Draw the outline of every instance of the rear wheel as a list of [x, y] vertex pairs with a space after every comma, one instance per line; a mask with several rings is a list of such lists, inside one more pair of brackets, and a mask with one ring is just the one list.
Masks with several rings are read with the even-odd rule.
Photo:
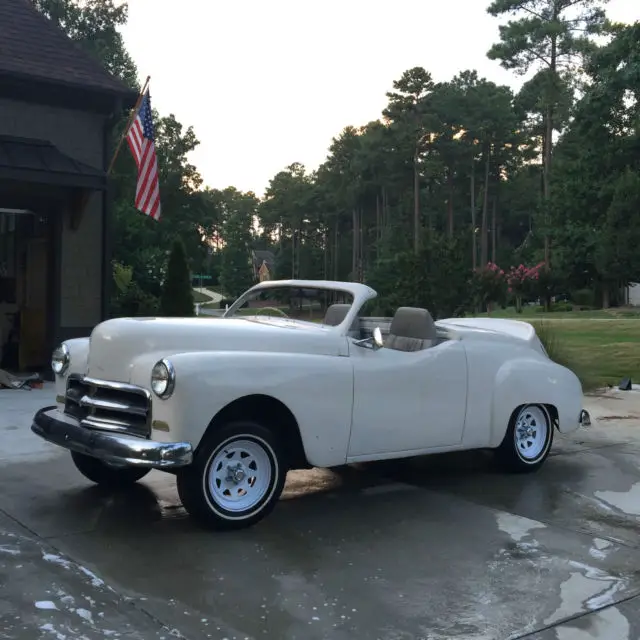
[[180, 470], [177, 475], [177, 486], [180, 499], [188, 513], [205, 526], [214, 529], [238, 529], [248, 527], [258, 522], [271, 512], [278, 502], [284, 486], [287, 470], [286, 457], [280, 440], [266, 427], [251, 421], [234, 421], [210, 432], [200, 446], [193, 464]]
[[520, 407], [512, 414], [504, 439], [496, 452], [496, 456], [500, 464], [509, 471], [518, 472], [531, 472], [540, 468], [548, 456], [550, 451], [553, 439], [553, 426], [547, 409], [540, 405], [533, 404]]
[[141, 468], [109, 465], [101, 460], [87, 455], [72, 451], [71, 456], [76, 467], [83, 476], [95, 483], [102, 486], [114, 488], [121, 488], [130, 486], [148, 474], [151, 469], [145, 468]]

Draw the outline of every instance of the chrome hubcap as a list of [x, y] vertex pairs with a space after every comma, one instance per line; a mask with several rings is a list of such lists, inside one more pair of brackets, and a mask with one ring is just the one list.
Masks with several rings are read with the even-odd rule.
[[273, 460], [269, 447], [251, 439], [242, 439], [224, 443], [213, 455], [207, 476], [207, 484], [212, 498], [219, 506], [227, 511], [236, 512], [243, 512], [256, 507], [263, 499], [268, 492], [272, 483], [273, 469]]
[[514, 435], [515, 437], [515, 444], [521, 457], [525, 460], [530, 461], [535, 461], [544, 451], [547, 441], [549, 427], [546, 415], [541, 408], [534, 406], [523, 408], [517, 417]]
[[242, 465], [239, 463], [235, 465], [227, 465], [227, 473], [226, 480], [235, 484], [240, 484], [245, 477], [246, 473]]

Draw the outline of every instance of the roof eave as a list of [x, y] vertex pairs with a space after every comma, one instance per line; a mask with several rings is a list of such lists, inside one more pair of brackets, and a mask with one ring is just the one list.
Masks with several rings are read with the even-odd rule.
[[20, 97], [26, 94], [39, 95], [39, 101], [46, 102], [50, 101], [56, 104], [80, 102], [79, 109], [87, 102], [110, 112], [123, 109], [130, 109], [134, 107], [138, 97], [138, 92], [127, 87], [122, 83], [121, 89], [116, 85], [120, 83], [115, 78], [113, 88], [56, 80], [12, 72], [0, 69], [0, 97]]
[[98, 175], [74, 174], [63, 172], [54, 172], [42, 171], [35, 169], [28, 169], [4, 167], [0, 167], [0, 181], [22, 183], [46, 185], [67, 188], [78, 188], [91, 190], [102, 191], [107, 188], [107, 180], [106, 176]]

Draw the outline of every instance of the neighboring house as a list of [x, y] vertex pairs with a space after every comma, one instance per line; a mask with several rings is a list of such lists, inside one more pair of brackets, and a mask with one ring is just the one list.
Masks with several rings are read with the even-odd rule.
[[271, 275], [266, 263], [264, 260], [258, 272], [259, 281], [261, 282], [266, 281], [271, 279]]
[[626, 304], [633, 306], [640, 306], [640, 283], [630, 283], [626, 290]]
[[134, 107], [137, 96], [42, 15], [27, 0], [0, 0], [0, 266], [0, 367], [47, 372], [51, 349], [62, 340], [86, 335], [108, 314], [109, 290], [112, 278], [110, 237], [110, 206], [106, 171], [112, 152], [110, 145], [112, 127], [127, 109]]
[[271, 251], [257, 250], [252, 250], [251, 254], [251, 258], [254, 280], [261, 282], [263, 281], [272, 279], [275, 269], [275, 256]]

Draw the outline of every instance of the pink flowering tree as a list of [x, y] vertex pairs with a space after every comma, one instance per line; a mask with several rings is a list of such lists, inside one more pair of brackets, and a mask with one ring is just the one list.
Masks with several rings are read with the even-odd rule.
[[516, 312], [522, 313], [522, 299], [526, 294], [537, 293], [538, 285], [545, 262], [542, 262], [533, 267], [527, 267], [521, 264], [517, 267], [512, 266], [507, 274], [506, 279], [509, 293], [514, 296], [516, 304]]
[[507, 286], [505, 273], [496, 263], [490, 262], [485, 266], [477, 268], [474, 272], [472, 282], [474, 289], [474, 295], [477, 306], [486, 307], [489, 313], [493, 304], [498, 303], [504, 300]]

